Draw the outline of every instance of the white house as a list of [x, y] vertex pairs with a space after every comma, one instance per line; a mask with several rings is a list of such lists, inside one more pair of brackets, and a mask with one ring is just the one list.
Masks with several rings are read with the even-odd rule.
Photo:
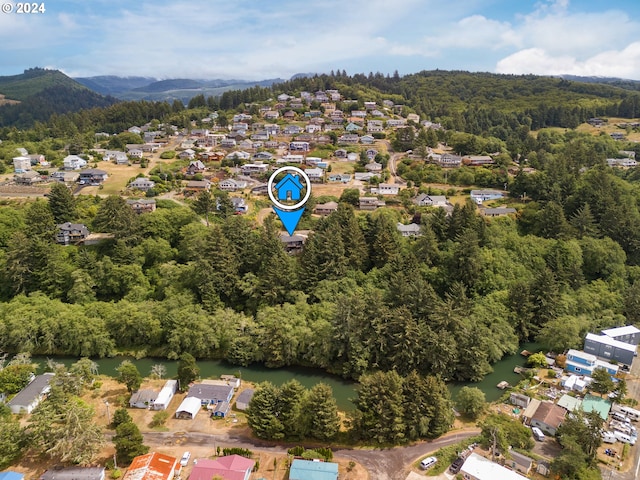
[[399, 193], [400, 187], [394, 184], [381, 183], [376, 187], [372, 187], [370, 191], [374, 194], [389, 195], [396, 195]]
[[155, 410], [166, 410], [174, 396], [178, 388], [178, 384], [177, 380], [168, 380], [163, 387], [157, 396], [153, 404], [152, 408]]
[[467, 480], [522, 480], [527, 478], [517, 473], [475, 453], [471, 453], [467, 458], [460, 470], [460, 474]]
[[63, 165], [64, 169], [69, 170], [79, 170], [83, 168], [87, 165], [87, 161], [80, 157], [76, 155], [69, 155], [63, 159]]
[[19, 414], [24, 412], [30, 414], [39, 404], [50, 391], [50, 383], [55, 373], [48, 372], [37, 376], [24, 388], [14, 397], [7, 403], [12, 413]]
[[13, 157], [14, 173], [23, 173], [31, 170], [31, 159], [25, 156]]
[[413, 223], [405, 225], [399, 222], [397, 224], [397, 229], [403, 237], [416, 237], [421, 235], [421, 229], [419, 224]]
[[129, 183], [129, 188], [143, 191], [147, 191], [155, 187], [155, 182], [147, 178], [143, 177], [140, 177]]
[[503, 192], [496, 190], [472, 190], [470, 193], [470, 197], [475, 203], [481, 205], [484, 201], [491, 200], [500, 199], [504, 196]]
[[219, 182], [218, 187], [220, 190], [234, 192], [238, 190], [241, 190], [247, 187], [247, 182], [233, 179], [226, 179]]

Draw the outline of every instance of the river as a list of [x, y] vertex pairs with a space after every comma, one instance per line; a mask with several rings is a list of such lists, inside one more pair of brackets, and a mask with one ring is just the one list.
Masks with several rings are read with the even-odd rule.
[[[294, 378], [309, 389], [318, 383], [323, 382], [331, 386], [339, 408], [343, 410], [352, 410], [354, 406], [350, 399], [355, 399], [357, 383], [345, 380], [318, 369], [295, 367], [272, 369], [256, 364], [246, 367], [240, 367], [232, 365], [220, 360], [199, 360], [197, 363], [201, 371], [201, 378], [218, 378], [223, 374], [232, 374], [239, 375], [242, 379], [256, 383], [266, 381], [280, 385]], [[496, 387], [498, 383], [504, 380], [514, 385], [521, 377], [513, 372], [514, 367], [525, 365], [525, 358], [518, 353], [524, 349], [535, 352], [540, 346], [532, 343], [521, 344], [516, 354], [505, 357], [493, 366], [493, 372], [488, 375], [480, 382], [470, 382], [450, 384], [449, 388], [454, 398], [458, 391], [464, 386], [475, 386], [479, 388], [485, 393], [487, 401], [496, 401], [504, 392]], [[123, 360], [128, 359], [134, 363], [143, 376], [148, 376], [151, 371], [151, 367], [156, 364], [163, 364], [167, 369], [166, 378], [177, 376], [177, 361], [160, 358], [150, 358], [136, 359], [124, 357], [95, 359], [100, 374], [116, 376], [116, 368]], [[55, 357], [54, 360], [67, 366], [75, 362], [78, 358], [62, 357]], [[34, 357], [34, 361], [40, 364], [40, 371], [45, 371], [47, 362], [47, 357]]]

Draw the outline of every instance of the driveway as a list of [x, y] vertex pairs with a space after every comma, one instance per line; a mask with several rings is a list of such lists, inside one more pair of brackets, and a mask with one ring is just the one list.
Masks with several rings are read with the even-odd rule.
[[[411, 446], [377, 449], [349, 449], [345, 448], [334, 450], [334, 456], [356, 461], [362, 465], [368, 470], [371, 480], [404, 480], [409, 472], [411, 464], [419, 458], [446, 446], [453, 444], [480, 433], [480, 429], [470, 429], [463, 431], [450, 433], [436, 440], [416, 444]], [[145, 444], [152, 446], [174, 445], [179, 439], [180, 446], [186, 447], [191, 445], [200, 446], [227, 445], [259, 451], [275, 453], [286, 453], [287, 449], [299, 444], [295, 443], [285, 445], [281, 444], [277, 445], [248, 436], [246, 430], [242, 432], [230, 432], [218, 435], [186, 432], [177, 435], [171, 432], [148, 432], [144, 433]]]

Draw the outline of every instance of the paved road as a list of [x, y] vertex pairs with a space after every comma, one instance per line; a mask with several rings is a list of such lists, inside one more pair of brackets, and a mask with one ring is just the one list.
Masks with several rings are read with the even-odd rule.
[[[453, 432], [433, 441], [420, 443], [412, 446], [381, 449], [339, 449], [334, 451], [334, 456], [356, 461], [362, 465], [368, 470], [371, 480], [403, 480], [408, 472], [407, 467], [419, 458], [448, 445], [454, 444], [479, 433], [479, 428], [460, 432]], [[183, 432], [176, 434], [169, 432], [146, 432], [144, 434], [145, 444], [154, 446], [173, 445], [178, 439], [181, 446], [209, 446], [213, 449], [217, 445], [232, 445], [237, 447], [276, 453], [286, 453], [287, 449], [299, 444], [297, 443], [276, 445], [234, 432], [216, 435], [212, 434]]]

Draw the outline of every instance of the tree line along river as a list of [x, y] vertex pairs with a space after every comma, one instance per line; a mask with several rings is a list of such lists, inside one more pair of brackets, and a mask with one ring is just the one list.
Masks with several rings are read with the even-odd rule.
[[[218, 378], [223, 374], [239, 374], [243, 380], [256, 383], [267, 381], [280, 385], [292, 379], [296, 379], [308, 389], [320, 382], [324, 382], [332, 387], [338, 406], [342, 410], [352, 410], [354, 406], [351, 400], [357, 396], [356, 389], [358, 384], [327, 373], [321, 370], [301, 367], [288, 367], [272, 369], [259, 364], [253, 364], [248, 367], [241, 367], [229, 364], [221, 360], [200, 360], [196, 362], [200, 369], [202, 378]], [[526, 359], [517, 353], [505, 357], [493, 366], [494, 371], [485, 377], [482, 381], [474, 383], [452, 383], [448, 385], [454, 399], [459, 389], [465, 386], [475, 386], [479, 388], [485, 393], [487, 401], [495, 401], [504, 393], [495, 386], [504, 379], [512, 385], [516, 384], [521, 377], [513, 371], [515, 367], [525, 365]], [[162, 363], [166, 368], [166, 378], [171, 378], [177, 376], [177, 361], [163, 358], [151, 358], [135, 359], [128, 357], [113, 357], [94, 360], [98, 366], [98, 373], [116, 377], [116, 369], [123, 360], [127, 359], [132, 361], [143, 376], [149, 376], [153, 365]], [[79, 359], [69, 357], [53, 357], [53, 360], [68, 366]], [[40, 372], [45, 371], [48, 358], [36, 356], [32, 359], [40, 365]], [[535, 352], [540, 347], [533, 343], [520, 344], [519, 352], [524, 349]]]

